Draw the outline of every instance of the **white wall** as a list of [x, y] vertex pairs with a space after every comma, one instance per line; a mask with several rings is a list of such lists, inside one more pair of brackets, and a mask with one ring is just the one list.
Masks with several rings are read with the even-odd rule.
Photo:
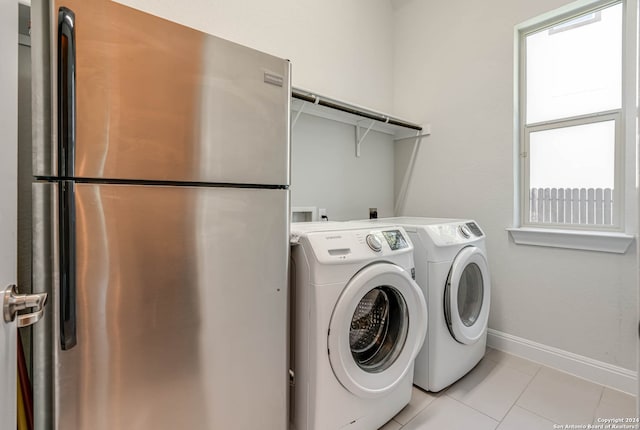
[[456, 2], [409, 0], [394, 0], [394, 111], [397, 115], [432, 124], [432, 134], [421, 148], [409, 188], [405, 214], [475, 218], [488, 234], [488, 250], [492, 275], [492, 307], [489, 325], [496, 330], [629, 369], [636, 369], [636, 251], [633, 245], [625, 255], [514, 245], [505, 229], [513, 224], [513, 98], [514, 26], [524, 21], [568, 3], [568, 0], [490, 0], [482, 2]]
[[291, 176], [291, 206], [314, 206], [318, 208], [326, 208], [329, 219], [333, 221], [369, 218], [369, 208], [377, 207], [379, 217], [393, 216], [394, 193], [394, 144], [390, 135], [371, 130], [361, 146], [361, 157], [355, 157], [355, 126], [302, 113], [292, 131]]
[[320, 94], [386, 112], [392, 109], [392, 10], [389, 0], [325, 0], [321, 1], [305, 0], [273, 0], [268, 2], [247, 0], [193, 0], [178, 2], [174, 0], [119, 0], [119, 2], [223, 38], [291, 60], [293, 65], [292, 79], [295, 86], [315, 91]]

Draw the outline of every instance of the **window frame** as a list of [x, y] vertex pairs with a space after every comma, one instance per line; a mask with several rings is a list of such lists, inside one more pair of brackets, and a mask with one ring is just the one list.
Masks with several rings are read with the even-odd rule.
[[[554, 15], [537, 23], [516, 29], [517, 61], [518, 69], [516, 88], [517, 99], [515, 105], [518, 110], [517, 143], [519, 167], [516, 179], [519, 184], [516, 215], [516, 223], [527, 230], [533, 228], [547, 231], [560, 230], [567, 231], [623, 232], [625, 228], [625, 124], [625, 96], [627, 63], [625, 46], [627, 37], [626, 26], [627, 2], [623, 0], [603, 0]], [[529, 35], [547, 30], [585, 14], [597, 12], [617, 4], [622, 4], [622, 24], [621, 107], [617, 109], [596, 112], [564, 118], [559, 118], [526, 124], [527, 88], [527, 59], [526, 40]], [[535, 132], [596, 123], [611, 120], [615, 121], [615, 138], [613, 212], [612, 225], [594, 224], [582, 224], [535, 222], [530, 221], [530, 168], [529, 145], [531, 133]]]
[[[622, 115], [622, 108], [558, 120], [554, 120], [522, 126], [522, 143], [523, 175], [521, 180], [522, 186], [522, 225], [529, 227], [552, 228], [606, 231], [623, 231], [622, 215], [624, 210], [623, 200], [624, 196], [624, 161]], [[529, 220], [530, 212], [530, 135], [536, 132], [561, 129], [576, 126], [594, 124], [608, 121], [615, 121], [614, 166], [614, 187], [612, 195], [613, 205], [612, 224], [582, 224], [539, 222], [533, 222]]]

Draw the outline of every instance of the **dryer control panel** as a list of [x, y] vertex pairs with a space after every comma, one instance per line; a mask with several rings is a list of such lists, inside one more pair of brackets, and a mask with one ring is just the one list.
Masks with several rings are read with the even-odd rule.
[[451, 222], [424, 226], [423, 228], [428, 234], [436, 246], [444, 246], [474, 242], [479, 240], [485, 237], [485, 235], [474, 221], [461, 221], [457, 222]]

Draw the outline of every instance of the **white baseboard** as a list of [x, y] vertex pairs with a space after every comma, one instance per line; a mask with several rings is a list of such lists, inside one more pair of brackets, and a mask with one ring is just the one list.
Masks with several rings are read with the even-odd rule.
[[549, 346], [491, 329], [488, 329], [487, 345], [492, 348], [516, 355], [527, 359], [574, 375], [592, 382], [634, 395], [638, 394], [637, 372]]

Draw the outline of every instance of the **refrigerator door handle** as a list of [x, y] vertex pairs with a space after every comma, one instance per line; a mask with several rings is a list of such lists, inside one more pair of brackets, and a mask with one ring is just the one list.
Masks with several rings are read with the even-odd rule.
[[71, 181], [60, 181], [59, 186], [59, 216], [60, 230], [59, 241], [60, 283], [60, 340], [62, 350], [69, 350], [77, 344], [76, 329], [76, 240], [75, 217], [75, 184]]
[[63, 177], [74, 177], [76, 129], [76, 52], [75, 29], [75, 15], [73, 11], [65, 7], [60, 7], [58, 15], [58, 113], [58, 174]]
[[[15, 320], [17, 315], [17, 327], [27, 327], [39, 321], [44, 314], [44, 310], [47, 300], [47, 293], [28, 294], [19, 294], [17, 286], [15, 284], [7, 287], [4, 292], [4, 299], [3, 316], [5, 322], [11, 322]], [[18, 314], [18, 312], [29, 308], [35, 308], [34, 312], [26, 314]]]

